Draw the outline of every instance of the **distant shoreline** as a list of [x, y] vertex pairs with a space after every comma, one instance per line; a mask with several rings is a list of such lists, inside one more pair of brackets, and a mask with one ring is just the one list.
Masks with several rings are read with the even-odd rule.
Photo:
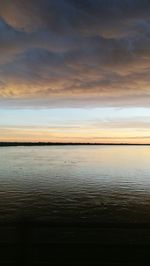
[[150, 143], [143, 144], [127, 143], [79, 143], [65, 142], [67, 143], [59, 142], [0, 142], [0, 147], [4, 147], [21, 146], [81, 146], [79, 145], [86, 146], [86, 145], [93, 146], [106, 146], [104, 145], [110, 146], [108, 145], [117, 146], [150, 146]]

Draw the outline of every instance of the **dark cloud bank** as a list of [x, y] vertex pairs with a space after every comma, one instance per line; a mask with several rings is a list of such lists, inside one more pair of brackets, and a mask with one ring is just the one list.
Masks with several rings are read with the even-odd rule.
[[0, 102], [3, 107], [7, 105], [38, 107], [73, 106], [122, 106], [126, 105], [133, 106], [149, 106], [150, 102], [150, 8], [150, 0], [144, 0], [43, 0], [0, 0]]

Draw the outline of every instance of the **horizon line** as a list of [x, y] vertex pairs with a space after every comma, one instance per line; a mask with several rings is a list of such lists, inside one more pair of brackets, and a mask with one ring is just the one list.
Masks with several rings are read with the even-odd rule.
[[0, 147], [9, 146], [52, 146], [59, 145], [57, 146], [66, 145], [84, 145], [91, 145], [95, 146], [105, 145], [111, 145], [133, 146], [150, 146], [150, 143], [118, 143], [106, 143], [90, 142], [40, 142], [42, 141], [37, 142], [15, 141], [8, 141], [10, 142], [4, 141], [0, 141]]

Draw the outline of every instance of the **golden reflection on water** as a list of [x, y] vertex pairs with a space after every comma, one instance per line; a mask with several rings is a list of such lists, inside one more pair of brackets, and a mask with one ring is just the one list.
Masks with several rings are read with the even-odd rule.
[[55, 146], [33, 147], [6, 147], [0, 149], [0, 184], [0, 213], [1, 219], [16, 219], [22, 214], [37, 220], [41, 219], [56, 220], [60, 221], [65, 220], [74, 220], [78, 221], [83, 220], [105, 222], [107, 221], [128, 222], [150, 221], [150, 215], [149, 211], [150, 205], [150, 165], [149, 161], [150, 155], [150, 146], [73, 146]]

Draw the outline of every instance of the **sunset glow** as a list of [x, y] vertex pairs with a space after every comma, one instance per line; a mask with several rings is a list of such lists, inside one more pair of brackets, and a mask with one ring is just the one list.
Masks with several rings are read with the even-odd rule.
[[126, 143], [150, 143], [150, 80], [149, 76], [150, 62], [150, 22], [149, 18], [150, 6], [150, 1], [126, 0], [122, 1], [114, 0], [92, 0], [88, 1], [60, 0], [51, 1], [47, 0], [28, 1], [18, 0], [0, 2], [0, 128], [0, 141], [29, 141], [36, 142], [40, 141], [57, 142]]

